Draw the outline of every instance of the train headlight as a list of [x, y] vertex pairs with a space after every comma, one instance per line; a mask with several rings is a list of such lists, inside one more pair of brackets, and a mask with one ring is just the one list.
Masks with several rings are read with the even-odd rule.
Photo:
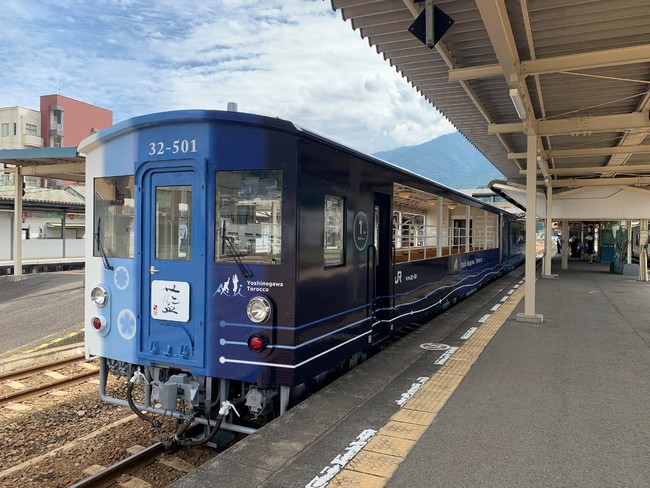
[[258, 324], [262, 323], [267, 321], [271, 314], [271, 305], [268, 299], [264, 297], [260, 296], [256, 296], [249, 301], [247, 308], [247, 314], [250, 320]]
[[108, 292], [102, 286], [97, 286], [92, 289], [90, 296], [92, 302], [96, 305], [101, 308], [105, 306], [108, 300]]

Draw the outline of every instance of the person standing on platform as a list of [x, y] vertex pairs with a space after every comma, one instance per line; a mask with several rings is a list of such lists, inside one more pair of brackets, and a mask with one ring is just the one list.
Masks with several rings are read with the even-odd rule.
[[593, 232], [590, 231], [586, 237], [585, 239], [586, 243], [586, 252], [588, 255], [588, 262], [589, 264], [593, 263], [594, 249], [594, 247], [595, 241]]

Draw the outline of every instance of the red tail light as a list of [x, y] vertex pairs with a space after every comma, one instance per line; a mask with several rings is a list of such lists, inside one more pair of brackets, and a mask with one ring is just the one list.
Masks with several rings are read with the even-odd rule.
[[249, 337], [248, 341], [248, 345], [249, 349], [255, 352], [260, 352], [264, 350], [266, 346], [266, 340], [262, 336], [254, 335]]

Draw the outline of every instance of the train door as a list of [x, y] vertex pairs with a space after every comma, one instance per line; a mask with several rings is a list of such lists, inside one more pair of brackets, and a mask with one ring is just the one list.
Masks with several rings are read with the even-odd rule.
[[142, 211], [138, 246], [141, 256], [141, 314], [140, 354], [151, 359], [165, 357], [165, 361], [190, 366], [203, 366], [204, 302], [203, 298], [205, 261], [205, 186], [201, 170], [192, 163], [171, 168], [168, 163], [164, 166], [150, 163], [145, 170], [136, 175], [140, 187]]
[[374, 275], [373, 298], [372, 302], [373, 308], [373, 329], [372, 340], [373, 344], [379, 343], [389, 336], [391, 329], [390, 317], [391, 299], [391, 284], [392, 280], [391, 265], [392, 242], [391, 195], [375, 192], [374, 201]]

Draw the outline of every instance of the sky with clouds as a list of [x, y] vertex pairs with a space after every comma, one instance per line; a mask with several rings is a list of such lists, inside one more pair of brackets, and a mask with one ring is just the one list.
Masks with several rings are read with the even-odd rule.
[[237, 102], [240, 111], [280, 117], [366, 153], [423, 143], [455, 129], [394, 70], [331, 7], [330, 0], [110, 0], [99, 2], [92, 0], [13, 0], [3, 2], [0, 29], [3, 42], [0, 48], [0, 107], [17, 105], [39, 110], [39, 96], [57, 93], [112, 110], [115, 123], [140, 114], [179, 109], [225, 109], [228, 101]]

